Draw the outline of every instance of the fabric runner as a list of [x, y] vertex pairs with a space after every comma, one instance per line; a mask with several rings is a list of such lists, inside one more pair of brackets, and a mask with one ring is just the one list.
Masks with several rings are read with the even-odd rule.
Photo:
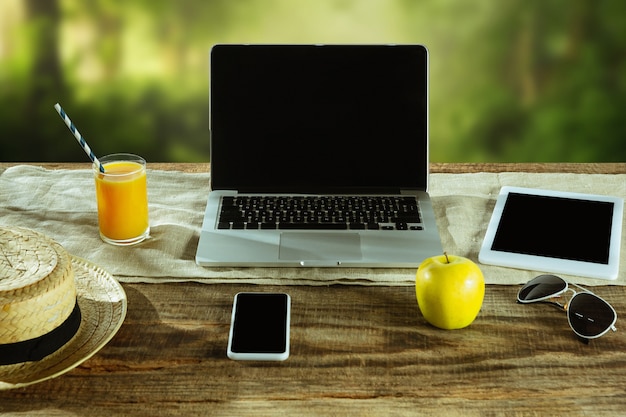
[[[43, 233], [56, 240], [71, 253], [95, 263], [114, 275], [120, 282], [152, 282], [195, 281], [205, 283], [244, 283], [290, 285], [324, 285], [341, 284], [364, 285], [414, 285], [415, 269], [308, 268], [208, 268], [195, 265], [195, 255], [209, 188], [209, 173], [197, 174], [169, 171], [148, 170], [148, 190], [151, 237], [141, 244], [131, 247], [117, 247], [103, 243], [99, 238], [93, 175], [91, 170], [49, 170], [29, 165], [18, 165], [0, 171], [0, 225], [26, 227]], [[478, 263], [478, 254], [500, 187], [507, 185], [626, 197], [626, 174], [504, 173], [449, 174], [430, 174], [430, 192], [444, 249], [448, 253], [467, 257]], [[542, 272], [499, 267], [479, 264], [488, 284], [518, 284], [526, 282]], [[562, 275], [568, 281], [586, 285], [626, 284], [626, 233], [622, 232], [620, 275], [616, 281], [610, 281]]]

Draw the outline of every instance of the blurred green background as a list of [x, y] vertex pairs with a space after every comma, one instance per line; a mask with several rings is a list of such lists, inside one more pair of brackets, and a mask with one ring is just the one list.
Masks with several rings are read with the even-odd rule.
[[626, 161], [626, 1], [618, 0], [214, 0], [0, 0], [0, 161], [87, 161], [84, 154], [52, 107], [59, 101], [98, 155], [121, 151], [140, 153], [149, 161], [208, 161], [208, 52], [214, 43], [423, 43], [431, 50], [430, 116], [431, 160], [438, 162], [468, 161], [593, 162]]

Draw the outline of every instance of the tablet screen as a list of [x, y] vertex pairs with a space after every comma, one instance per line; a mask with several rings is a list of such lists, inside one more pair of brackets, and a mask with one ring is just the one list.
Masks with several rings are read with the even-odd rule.
[[614, 204], [609, 202], [516, 193], [510, 192], [507, 198], [492, 246], [493, 250], [604, 264], [609, 264], [609, 250]]
[[479, 253], [479, 259], [481, 263], [536, 271], [562, 273], [604, 279], [616, 279], [619, 271], [623, 210], [624, 199], [617, 197], [506, 186], [501, 189]]

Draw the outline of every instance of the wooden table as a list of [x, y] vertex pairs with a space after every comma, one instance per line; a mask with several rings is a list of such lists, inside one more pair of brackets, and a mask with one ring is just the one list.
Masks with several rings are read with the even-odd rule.
[[[487, 286], [483, 308], [477, 320], [465, 330], [442, 331], [429, 326], [418, 311], [413, 287], [303, 286], [261, 288], [265, 291], [285, 291], [292, 296], [291, 357], [283, 363], [249, 363], [232, 361], [225, 357], [232, 299], [236, 292], [261, 289], [250, 285], [176, 284], [123, 284], [128, 296], [128, 315], [119, 332], [106, 347], [82, 365], [61, 377], [24, 388], [0, 392], [0, 412], [16, 415], [74, 416], [195, 415], [209, 416], [270, 415], [335, 415], [368, 416], [438, 415], [447, 416], [502, 415], [626, 415], [626, 327], [620, 324], [626, 315], [626, 287], [600, 286], [593, 290], [612, 304], [618, 313], [617, 330], [585, 345], [577, 340], [568, 325], [565, 313], [547, 305], [520, 305], [515, 302], [517, 286]], [[433, 164], [431, 172], [525, 171], [611, 173], [626, 173], [626, 164]], [[208, 171], [207, 164], [152, 164], [151, 168]], [[83, 164], [39, 164], [50, 168], [87, 167]]]

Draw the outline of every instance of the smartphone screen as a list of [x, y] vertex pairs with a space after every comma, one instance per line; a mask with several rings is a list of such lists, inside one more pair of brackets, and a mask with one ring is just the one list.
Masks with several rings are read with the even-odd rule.
[[288, 294], [268, 293], [237, 293], [234, 300], [228, 346], [228, 357], [237, 360], [286, 360], [289, 355], [290, 307], [290, 298]]

